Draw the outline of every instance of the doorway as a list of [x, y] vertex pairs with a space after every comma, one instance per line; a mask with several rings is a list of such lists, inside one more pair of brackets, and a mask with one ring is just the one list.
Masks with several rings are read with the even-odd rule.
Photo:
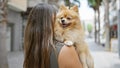
[[6, 39], [6, 48], [8, 52], [14, 51], [13, 50], [13, 44], [14, 40], [13, 42], [14, 38], [14, 24], [12, 23], [8, 23], [7, 27], [7, 31], [6, 36], [7, 34]]

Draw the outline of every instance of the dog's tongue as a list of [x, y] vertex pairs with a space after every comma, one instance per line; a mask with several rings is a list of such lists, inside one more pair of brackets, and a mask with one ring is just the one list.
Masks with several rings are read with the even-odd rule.
[[69, 26], [70, 24], [69, 22], [68, 24], [62, 23], [62, 27], [65, 28]]
[[67, 27], [67, 24], [62, 24], [62, 25], [64, 28]]

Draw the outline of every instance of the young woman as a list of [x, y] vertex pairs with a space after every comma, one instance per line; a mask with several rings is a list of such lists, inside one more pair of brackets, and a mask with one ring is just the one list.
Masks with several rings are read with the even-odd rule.
[[81, 68], [81, 64], [80, 62], [77, 54], [74, 47], [73, 46], [69, 47], [59, 42], [53, 43], [54, 42], [53, 39], [54, 41], [53, 34], [53, 26], [55, 18], [56, 11], [55, 10], [53, 6], [46, 4], [41, 3], [41, 4], [36, 5], [31, 11], [29, 16], [27, 25], [25, 30], [24, 47], [25, 54], [24, 63], [23, 67], [26, 68]]

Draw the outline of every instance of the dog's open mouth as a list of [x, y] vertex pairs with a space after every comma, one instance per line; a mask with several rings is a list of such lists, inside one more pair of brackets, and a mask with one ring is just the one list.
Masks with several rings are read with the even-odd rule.
[[62, 24], [63, 29], [64, 28], [69, 26], [70, 24], [71, 23], [65, 24], [66, 23]]

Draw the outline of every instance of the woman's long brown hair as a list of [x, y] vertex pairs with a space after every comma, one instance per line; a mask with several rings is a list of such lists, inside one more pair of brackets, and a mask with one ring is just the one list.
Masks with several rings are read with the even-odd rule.
[[56, 13], [53, 11], [53, 7], [51, 5], [45, 4], [39, 4], [35, 6], [31, 11], [29, 15], [29, 16], [27, 24], [25, 31], [24, 45], [24, 49], [25, 53], [24, 63], [23, 67], [26, 68], [50, 68], [50, 56], [51, 48], [54, 48], [53, 43], [53, 15]]

